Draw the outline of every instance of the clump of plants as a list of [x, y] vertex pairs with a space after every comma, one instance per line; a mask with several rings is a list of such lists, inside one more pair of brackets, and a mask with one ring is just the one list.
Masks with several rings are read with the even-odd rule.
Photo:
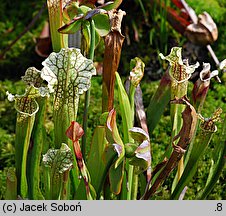
[[[155, 199], [156, 191], [161, 189], [162, 185], [172, 172], [177, 168], [170, 199], [182, 199], [186, 191], [188, 184], [195, 174], [200, 160], [217, 129], [216, 123], [221, 120], [222, 108], [216, 108], [211, 117], [202, 117], [202, 109], [209, 87], [211, 78], [218, 75], [218, 71], [211, 71], [210, 64], [204, 63], [199, 79], [195, 82], [191, 93], [188, 92], [189, 79], [199, 64], [189, 65], [188, 60], [182, 60], [182, 50], [179, 46], [173, 48], [168, 56], [159, 55], [162, 59], [169, 61], [169, 67], [163, 76], [157, 90], [151, 99], [147, 112], [147, 118], [142, 106], [140, 84], [144, 74], [144, 63], [137, 57], [131, 60], [129, 79], [125, 87], [117, 70], [124, 37], [121, 33], [121, 22], [125, 12], [118, 9], [122, 1], [109, 2], [99, 7], [95, 7], [95, 1], [76, 1], [68, 2], [47, 0], [48, 5], [51, 33], [54, 52], [42, 62], [43, 69], [39, 70], [33, 67], [29, 67], [22, 78], [26, 86], [23, 94], [13, 95], [7, 91], [8, 99], [13, 102], [17, 113], [15, 148], [15, 167], [8, 170], [7, 178], [6, 199], [78, 199], [119, 199], [123, 200], [150, 199]], [[93, 61], [96, 47], [100, 39], [104, 39], [105, 49], [103, 67], [102, 100], [102, 108], [99, 123], [92, 136], [92, 143], [87, 143], [90, 95], [90, 87], [92, 83], [92, 78], [96, 73]], [[153, 168], [150, 138], [163, 113], [165, 108], [170, 103], [170, 118], [172, 123], [171, 140], [163, 157]], [[221, 139], [213, 156], [213, 161], [205, 187], [201, 189], [195, 199], [205, 199], [210, 192], [219, 177], [224, 165], [225, 145], [225, 132], [226, 118], [224, 120]], [[68, 48], [68, 35], [79, 31], [82, 35], [81, 48]], [[85, 95], [83, 122], [77, 122], [77, 113], [81, 95]], [[47, 141], [46, 119], [53, 121], [53, 137]], [[118, 104], [115, 103], [115, 82], [117, 90]], [[223, 63], [219, 69], [225, 68]], [[48, 108], [52, 110], [47, 115]]]

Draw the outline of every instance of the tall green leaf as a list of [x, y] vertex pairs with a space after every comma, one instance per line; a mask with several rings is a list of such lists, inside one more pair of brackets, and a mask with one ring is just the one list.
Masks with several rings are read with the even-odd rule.
[[30, 147], [28, 151], [27, 166], [27, 170], [28, 190], [28, 198], [33, 200], [37, 200], [44, 199], [40, 189], [40, 173], [41, 171], [40, 166], [41, 156], [43, 148], [45, 138], [45, 128], [43, 127], [44, 123], [45, 114], [46, 108], [46, 102], [47, 102], [46, 98], [42, 98], [38, 99], [39, 106], [40, 108], [35, 120], [33, 131], [31, 137], [31, 143]]
[[161, 79], [160, 83], [157, 90], [156, 91], [152, 97], [150, 101], [149, 105], [147, 109], [147, 121], [149, 132], [149, 134], [153, 134], [152, 133], [159, 121], [165, 109], [165, 108], [169, 102], [171, 97], [170, 87], [171, 83], [171, 78], [170, 78], [168, 70], [166, 72]]
[[106, 129], [106, 137], [109, 143], [110, 145], [111, 143], [111, 148], [106, 149], [109, 150], [107, 155], [104, 157], [107, 158], [107, 162], [113, 156], [111, 151], [112, 147], [117, 153], [118, 157], [116, 161], [111, 165], [109, 172], [110, 187], [113, 193], [118, 194], [121, 192], [121, 186], [124, 174], [124, 165], [125, 161], [124, 158], [125, 154], [125, 150], [123, 142], [119, 134], [118, 129], [116, 123], [116, 112], [113, 108], [109, 113], [107, 118]]
[[30, 143], [30, 139], [35, 119], [35, 115], [38, 111], [39, 110], [39, 106], [36, 100], [36, 98], [40, 96], [39, 91], [35, 88], [33, 86], [28, 86], [24, 95], [17, 95], [13, 96], [12, 94], [8, 93], [8, 99], [12, 101], [15, 100], [15, 107], [18, 112], [17, 116], [16, 131], [15, 149], [16, 151], [16, 171], [18, 183], [18, 194], [25, 198], [26, 196], [27, 198], [27, 189], [28, 191], [27, 184], [26, 170], [27, 168], [27, 155]]
[[128, 142], [132, 141], [130, 137], [129, 139], [129, 128], [130, 130], [133, 126], [133, 117], [132, 115], [130, 102], [127, 94], [123, 85], [120, 77], [118, 73], [116, 71], [116, 79], [118, 87], [118, 91], [119, 103], [121, 113], [120, 113], [122, 117], [123, 133], [123, 139], [124, 143], [128, 143]]
[[53, 49], [55, 52], [59, 52], [61, 48], [67, 48], [68, 46], [68, 36], [66, 35], [61, 34], [58, 32], [58, 28], [60, 28], [63, 24], [63, 18], [62, 20], [63, 14], [63, 8], [66, 4], [69, 1], [67, 0], [47, 0], [47, 4], [49, 17], [50, 27], [51, 37]]
[[107, 141], [105, 137], [105, 127], [103, 126], [98, 126], [95, 130], [92, 139], [91, 147], [88, 159], [87, 166], [88, 169], [92, 180], [92, 184], [96, 191], [97, 195], [97, 200], [100, 196], [100, 193], [103, 186], [104, 181], [107, 175], [108, 170], [106, 170], [107, 164], [105, 164], [103, 160], [103, 156], [105, 152], [106, 144], [107, 146]]
[[215, 143], [215, 147], [213, 151], [213, 154], [212, 163], [208, 177], [206, 183], [205, 187], [198, 193], [195, 199], [206, 199], [206, 198], [210, 193], [214, 187], [220, 176], [222, 172], [222, 171], [225, 167], [225, 163], [226, 147], [226, 142], [225, 144], [226, 136], [226, 117], [225, 115], [224, 122], [221, 138], [220, 136], [220, 138], [219, 142]]

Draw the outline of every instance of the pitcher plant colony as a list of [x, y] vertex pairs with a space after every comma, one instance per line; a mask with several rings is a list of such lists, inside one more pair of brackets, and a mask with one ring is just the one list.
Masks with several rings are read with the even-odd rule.
[[[118, 8], [123, 0], [117, 0], [95, 7], [96, 1], [47, 0], [53, 52], [43, 61], [41, 71], [31, 66], [26, 71], [22, 79], [26, 86], [22, 95], [7, 93], [8, 99], [13, 102], [17, 112], [15, 146], [15, 168], [8, 169], [6, 199], [115, 199], [123, 200], [154, 199], [157, 191], [161, 190], [163, 184], [173, 171], [174, 179], [171, 188], [171, 199], [182, 199], [191, 180], [197, 171], [197, 166], [216, 131], [218, 122], [224, 125], [218, 145], [214, 147], [214, 152], [212, 165], [209, 169], [209, 175], [205, 186], [199, 190], [195, 199], [205, 199], [216, 183], [224, 166], [226, 118], [220, 107], [216, 107], [211, 117], [202, 116], [202, 111], [212, 78], [216, 76], [225, 68], [225, 63], [221, 64], [219, 70], [212, 71], [209, 63], [203, 63], [203, 68], [196, 82], [192, 84], [189, 79], [201, 63], [190, 65], [188, 59], [182, 59], [182, 47], [173, 47], [167, 56], [160, 54], [160, 58], [169, 62], [168, 68], [163, 75], [158, 88], [153, 96], [147, 109], [143, 114], [142, 118], [137, 118], [137, 107], [134, 99], [142, 81], [145, 65], [140, 58], [136, 57], [130, 61], [130, 70], [126, 89], [118, 69], [124, 37], [121, 32], [121, 23], [126, 13]], [[99, 124], [94, 131], [91, 144], [87, 142], [87, 132], [92, 125], [88, 125], [89, 114], [90, 90], [92, 83], [92, 77], [96, 75], [96, 71], [93, 61], [96, 48], [100, 40], [104, 40], [105, 47], [103, 65], [102, 94], [102, 112]], [[170, 105], [171, 131], [171, 140], [162, 159], [153, 168], [152, 159], [151, 136], [167, 105]], [[81, 48], [68, 47], [68, 34], [81, 33]], [[47, 134], [45, 124], [47, 117], [51, 119], [54, 125], [51, 143], [46, 142]], [[77, 113], [79, 105], [84, 107], [83, 122], [77, 122]], [[52, 116], [46, 116], [47, 106], [52, 109]], [[85, 104], [80, 104], [80, 97], [85, 93]], [[193, 85], [191, 93], [187, 85]]]

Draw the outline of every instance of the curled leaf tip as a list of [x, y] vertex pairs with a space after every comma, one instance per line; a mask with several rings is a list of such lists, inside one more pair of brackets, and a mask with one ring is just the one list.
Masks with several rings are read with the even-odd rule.
[[15, 96], [9, 92], [7, 90], [6, 94], [9, 101], [12, 102], [15, 100]]
[[138, 166], [144, 171], [145, 170], [150, 166], [151, 162], [150, 143], [149, 135], [142, 129], [137, 127], [134, 127], [129, 130], [131, 136], [134, 140], [135, 143], [138, 143], [139, 146], [135, 149], [134, 154], [135, 152], [135, 156], [131, 158], [130, 163], [130, 164]]
[[145, 65], [141, 59], [137, 57], [133, 59], [132, 59], [130, 63], [130, 76], [129, 78], [133, 86], [137, 87], [143, 77], [144, 73], [144, 69]]
[[45, 97], [45, 96], [49, 96], [49, 92], [50, 94], [51, 92], [48, 87], [46, 82], [45, 81], [42, 77], [41, 75], [41, 71], [38, 70], [34, 67], [29, 67], [26, 71], [24, 76], [22, 76], [22, 80], [29, 86], [31, 86], [38, 90], [40, 94], [40, 96]]
[[149, 142], [149, 137], [148, 133], [141, 128], [137, 127], [132, 127], [134, 128], [129, 129], [129, 132], [132, 138], [139, 143], [143, 142], [144, 140], [148, 140]]
[[115, 147], [114, 148], [118, 155], [119, 158], [122, 153], [122, 146], [118, 144], [114, 143], [115, 144], [111, 144]]
[[106, 125], [109, 130], [112, 131], [113, 125], [116, 120], [116, 112], [114, 108], [109, 112], [107, 119]]
[[168, 60], [171, 66], [175, 63], [173, 62], [177, 62], [181, 65], [183, 65], [182, 56], [182, 48], [180, 47], [173, 47], [171, 50], [170, 54], [166, 56], [165, 56], [161, 53], [158, 55], [164, 60]]
[[69, 127], [66, 132], [67, 137], [70, 139], [74, 142], [78, 141], [83, 135], [84, 133], [84, 131], [81, 126], [78, 122], [72, 121], [70, 126]]
[[[190, 75], [191, 74], [195, 71], [195, 69], [199, 67], [200, 66], [199, 62], [197, 62], [193, 65], [188, 65], [187, 63], [186, 68], [186, 73]], [[190, 79], [190, 76], [189, 77]]]
[[24, 94], [22, 95], [12, 95], [11, 93], [7, 92], [6, 93], [9, 101], [15, 101], [15, 108], [20, 115], [19, 119], [23, 120], [25, 118], [29, 116], [31, 117], [37, 113], [39, 109], [39, 106], [36, 100], [37, 97], [40, 97], [40, 94], [38, 90], [32, 86], [31, 87], [27, 87]]
[[208, 63], [203, 63], [203, 68], [201, 72], [200, 73], [200, 80], [204, 82], [206, 82], [210, 80], [212, 78], [218, 76], [219, 73], [218, 70], [215, 70], [211, 72], [210, 68], [211, 68], [210, 64]]
[[205, 46], [212, 43], [217, 40], [218, 36], [218, 32], [217, 27], [210, 15], [206, 12], [204, 12], [198, 16], [198, 18], [197, 23], [193, 23], [187, 26], [186, 30], [185, 30], [184, 34], [192, 43], [200, 45]]
[[22, 80], [24, 81], [27, 86], [26, 85], [25, 93], [21, 95], [14, 95], [12, 94], [7, 91], [6, 94], [8, 98], [9, 101], [15, 101], [15, 108], [21, 116], [18, 119], [19, 121], [24, 119], [29, 116], [31, 117], [37, 113], [39, 109], [39, 106], [36, 100], [37, 98], [42, 97], [49, 96], [49, 90], [46, 83], [45, 82], [42, 78], [41, 76], [41, 72], [34, 67], [29, 67], [26, 71], [24, 76], [22, 76]]
[[195, 69], [199, 67], [199, 63], [197, 61], [197, 63], [193, 65], [189, 65], [187, 60], [185, 61], [182, 60], [182, 48], [180, 47], [173, 47], [171, 50], [170, 54], [168, 56], [164, 56], [161, 52], [160, 55], [160, 57], [165, 60], [169, 61], [170, 67], [169, 73], [172, 79], [177, 83], [182, 83], [188, 80], [191, 76], [191, 75], [195, 70]]
[[136, 149], [135, 154], [136, 152], [136, 157], [139, 158], [143, 159], [149, 163], [148, 165], [150, 165], [151, 158], [150, 149], [150, 144], [148, 140], [144, 140], [142, 144], [141, 142], [141, 145]]
[[221, 122], [221, 120], [220, 116], [222, 113], [223, 112], [221, 108], [219, 108], [213, 113], [212, 117], [208, 118], [204, 118], [201, 114], [198, 114], [199, 119], [200, 117], [201, 122], [200, 127], [205, 131], [212, 132], [216, 132], [217, 130], [217, 125], [216, 127], [215, 122]]

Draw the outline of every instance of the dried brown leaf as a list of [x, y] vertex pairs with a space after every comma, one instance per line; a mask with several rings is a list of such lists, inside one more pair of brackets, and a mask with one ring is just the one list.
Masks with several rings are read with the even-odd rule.
[[204, 46], [205, 45], [211, 44], [218, 39], [218, 31], [217, 27], [215, 23], [211, 17], [206, 11], [198, 16], [198, 22], [196, 23], [191, 24], [186, 28], [185, 35], [192, 43]]
[[149, 197], [153, 195], [159, 187], [165, 180], [177, 165], [180, 160], [184, 154], [186, 150], [194, 135], [197, 122], [197, 114], [194, 108], [189, 102], [186, 97], [179, 98], [181, 99], [176, 98], [176, 99], [170, 102], [180, 104], [184, 104], [187, 106], [186, 107], [182, 114], [183, 121], [183, 125], [180, 131], [177, 136], [174, 137], [173, 141], [174, 141], [179, 138], [178, 144], [176, 146], [173, 144], [174, 149], [169, 159], [157, 178], [150, 189], [144, 194], [143, 199], [149, 199]]
[[118, 69], [121, 54], [121, 50], [124, 39], [124, 37], [121, 33], [121, 23], [122, 19], [125, 14], [126, 13], [120, 10], [118, 12], [116, 11], [109, 11], [109, 15], [111, 24], [111, 30], [109, 34], [105, 37], [105, 49], [103, 67], [103, 108], [102, 106], [103, 111], [110, 111], [113, 107], [114, 93], [115, 73]]

